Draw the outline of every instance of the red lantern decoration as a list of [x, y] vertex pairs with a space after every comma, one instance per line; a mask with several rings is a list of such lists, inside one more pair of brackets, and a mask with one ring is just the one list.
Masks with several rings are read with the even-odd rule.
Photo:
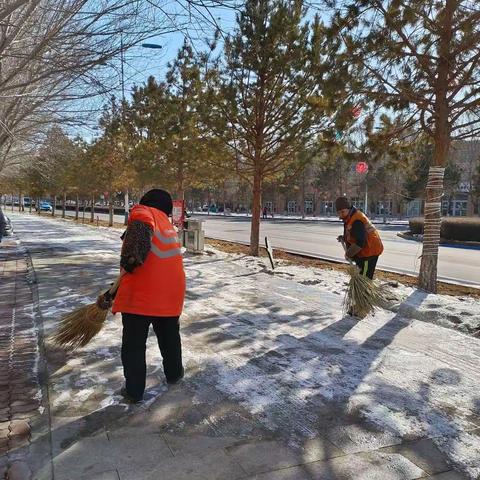
[[365, 174], [367, 173], [369, 168], [367, 163], [365, 162], [357, 162], [356, 167], [356, 172], [360, 174]]
[[351, 112], [353, 117], [356, 119], [358, 119], [362, 111], [362, 108], [360, 106], [356, 106], [354, 107], [353, 107]]

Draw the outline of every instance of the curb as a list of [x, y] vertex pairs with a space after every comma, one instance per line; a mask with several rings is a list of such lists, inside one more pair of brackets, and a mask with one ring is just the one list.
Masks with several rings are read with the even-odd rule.
[[[340, 264], [348, 264], [345, 260], [337, 257], [333, 257], [326, 255], [316, 255], [295, 250], [273, 247], [273, 249], [307, 258], [329, 261], [330, 262]], [[467, 282], [467, 283], [459, 281], [458, 279], [446, 277], [438, 277], [437, 281], [448, 284], [462, 286], [474, 289], [480, 289], [480, 282], [479, 284]], [[418, 273], [413, 273], [405, 270], [388, 267], [378, 266], [376, 270], [403, 275], [414, 278], [418, 276]], [[249, 246], [249, 242], [228, 240], [217, 237], [209, 236], [205, 238], [206, 242], [208, 239], [217, 240], [240, 245]], [[263, 245], [259, 247], [265, 249]]]

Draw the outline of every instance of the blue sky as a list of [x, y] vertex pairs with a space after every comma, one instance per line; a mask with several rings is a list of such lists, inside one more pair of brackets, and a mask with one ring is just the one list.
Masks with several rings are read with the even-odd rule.
[[[213, 23], [204, 27], [203, 31], [199, 32], [193, 27], [189, 29], [151, 38], [145, 42], [161, 45], [162, 49], [150, 49], [137, 46], [130, 48], [124, 55], [124, 71], [125, 95], [128, 100], [133, 86], [145, 83], [150, 74], [159, 79], [163, 79], [168, 67], [168, 63], [175, 58], [185, 39], [188, 38], [195, 50], [201, 51], [206, 47], [205, 40], [213, 36], [214, 27]], [[121, 99], [121, 83], [120, 54], [118, 60], [114, 62], [114, 68], [110, 74], [118, 78], [113, 80], [116, 86], [109, 95], [92, 99], [88, 103], [99, 109], [108, 101], [108, 97], [112, 94]], [[212, 14], [215, 20], [225, 32], [233, 30], [235, 24], [235, 12], [231, 10], [219, 9], [212, 9]], [[88, 140], [95, 136], [95, 130], [87, 127], [74, 132], [83, 136]], [[95, 126], [97, 117], [91, 115], [91, 127]]]

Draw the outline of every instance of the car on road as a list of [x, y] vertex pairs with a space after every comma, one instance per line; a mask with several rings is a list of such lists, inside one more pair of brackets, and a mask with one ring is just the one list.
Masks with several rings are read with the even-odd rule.
[[6, 225], [4, 235], [12, 235], [13, 233], [13, 227], [11, 221], [9, 217], [5, 215]]
[[3, 215], [5, 219], [5, 226], [2, 232], [0, 232], [1, 233], [0, 237], [4, 236], [8, 236], [13, 234], [13, 227], [10, 219], [4, 212]]
[[24, 197], [23, 200], [23, 205], [25, 208], [34, 207], [35, 207], [35, 200], [34, 200], [29, 197]]
[[51, 204], [47, 202], [40, 202], [39, 209], [41, 211], [45, 211], [52, 212], [53, 209]]

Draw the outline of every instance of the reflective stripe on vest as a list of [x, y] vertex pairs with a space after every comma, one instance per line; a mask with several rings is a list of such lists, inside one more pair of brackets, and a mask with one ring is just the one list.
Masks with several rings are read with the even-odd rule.
[[164, 236], [158, 231], [157, 230], [154, 234], [154, 235], [161, 243], [168, 244], [175, 243], [179, 243], [179, 241], [176, 235], [171, 237]]
[[151, 248], [151, 252], [161, 259], [168, 258], [178, 255], [181, 255], [181, 250], [180, 248], [176, 248], [164, 251], [160, 250], [156, 246], [152, 244]]
[[158, 247], [152, 242], [151, 247], [151, 251], [157, 258], [163, 259], [170, 258], [176, 256], [181, 256], [181, 250], [178, 238], [174, 230], [169, 230], [164, 233], [173, 233], [175, 236], [168, 236], [162, 235], [161, 231], [155, 231], [154, 236], [158, 241], [166, 247], [174, 244], [175, 248], [167, 248], [163, 250]]

